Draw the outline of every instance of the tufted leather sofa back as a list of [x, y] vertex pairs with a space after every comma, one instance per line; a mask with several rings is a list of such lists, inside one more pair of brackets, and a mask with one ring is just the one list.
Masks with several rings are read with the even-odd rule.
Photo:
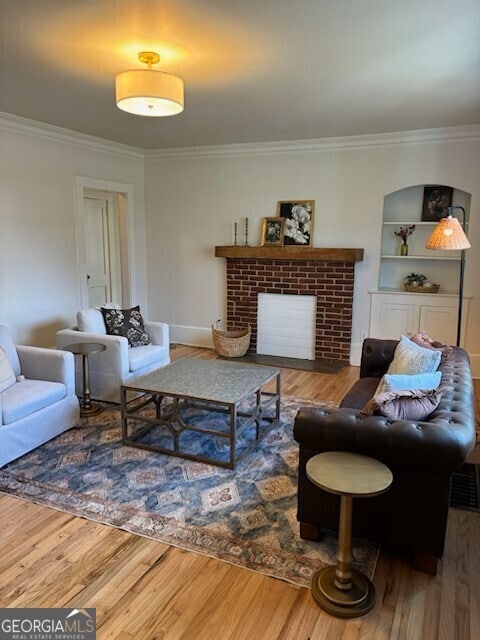
[[[439, 389], [443, 395], [438, 407], [429, 418], [428, 422], [437, 424], [445, 428], [446, 424], [451, 427], [445, 433], [454, 440], [466, 440], [466, 446], [473, 446], [472, 435], [473, 431], [472, 427], [475, 423], [475, 418], [473, 396], [473, 384], [471, 374], [469, 355], [460, 347], [454, 347], [453, 351], [438, 368], [442, 375], [442, 380]], [[363, 342], [360, 377], [381, 378], [386, 372], [393, 358], [398, 341], [368, 338]], [[465, 431], [461, 427], [466, 427]]]
[[361, 378], [365, 377], [380, 378], [386, 373], [389, 366], [393, 359], [395, 349], [399, 341], [397, 340], [387, 340], [368, 338], [363, 341], [362, 350], [360, 376]]

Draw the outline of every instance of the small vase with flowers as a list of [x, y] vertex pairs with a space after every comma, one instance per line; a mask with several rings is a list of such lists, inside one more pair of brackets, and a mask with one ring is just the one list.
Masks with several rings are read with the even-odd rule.
[[416, 225], [411, 225], [407, 227], [402, 227], [397, 231], [395, 231], [395, 235], [402, 239], [402, 243], [400, 249], [400, 256], [408, 256], [408, 251], [409, 249], [407, 241], [408, 237], [415, 231]]

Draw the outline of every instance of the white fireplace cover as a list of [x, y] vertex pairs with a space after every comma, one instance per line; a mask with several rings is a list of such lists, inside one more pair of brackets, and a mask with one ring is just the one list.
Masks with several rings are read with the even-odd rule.
[[257, 353], [261, 354], [315, 360], [316, 296], [274, 294], [258, 293], [257, 331]]

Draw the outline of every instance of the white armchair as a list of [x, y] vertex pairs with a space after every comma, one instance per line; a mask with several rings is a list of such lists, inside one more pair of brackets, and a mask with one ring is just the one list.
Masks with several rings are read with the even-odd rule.
[[[97, 309], [87, 309], [77, 312], [77, 327], [61, 330], [56, 334], [57, 348], [62, 348], [69, 344], [83, 342], [95, 342], [105, 345], [107, 350], [89, 355], [89, 379], [90, 395], [94, 399], [120, 403], [120, 386], [129, 382], [144, 374], [170, 363], [169, 346], [169, 327], [166, 323], [146, 321], [145, 328], [151, 341], [149, 345], [129, 347], [127, 338], [113, 335], [107, 335], [105, 324], [101, 311]], [[83, 381], [82, 362], [80, 358], [76, 358], [76, 389], [78, 396], [83, 394]]]
[[79, 418], [79, 404], [74, 387], [74, 362], [72, 353], [37, 347], [15, 345], [6, 327], [0, 324], [0, 342], [7, 357], [11, 380], [0, 393], [0, 467], [28, 452], [68, 429], [78, 424]]

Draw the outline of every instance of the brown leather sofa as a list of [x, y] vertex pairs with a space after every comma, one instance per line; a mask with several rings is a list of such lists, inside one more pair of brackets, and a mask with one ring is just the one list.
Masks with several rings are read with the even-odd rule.
[[339, 514], [339, 497], [325, 492], [314, 486], [306, 476], [305, 468], [308, 460], [317, 453], [336, 450], [357, 452], [380, 460], [392, 470], [394, 479], [391, 488], [381, 496], [353, 500], [353, 534], [380, 542], [385, 548], [414, 554], [414, 567], [434, 574], [443, 552], [449, 500], [451, 474], [464, 463], [475, 444], [475, 422], [472, 378], [468, 353], [457, 347], [439, 368], [442, 373], [440, 404], [426, 422], [391, 421], [381, 416], [365, 416], [359, 411], [373, 395], [380, 378], [386, 373], [398, 341], [369, 339], [363, 342], [359, 379], [343, 399], [339, 409], [302, 408], [295, 419], [294, 436], [300, 446], [298, 497], [298, 517], [302, 539], [319, 540], [323, 529], [337, 530]]

